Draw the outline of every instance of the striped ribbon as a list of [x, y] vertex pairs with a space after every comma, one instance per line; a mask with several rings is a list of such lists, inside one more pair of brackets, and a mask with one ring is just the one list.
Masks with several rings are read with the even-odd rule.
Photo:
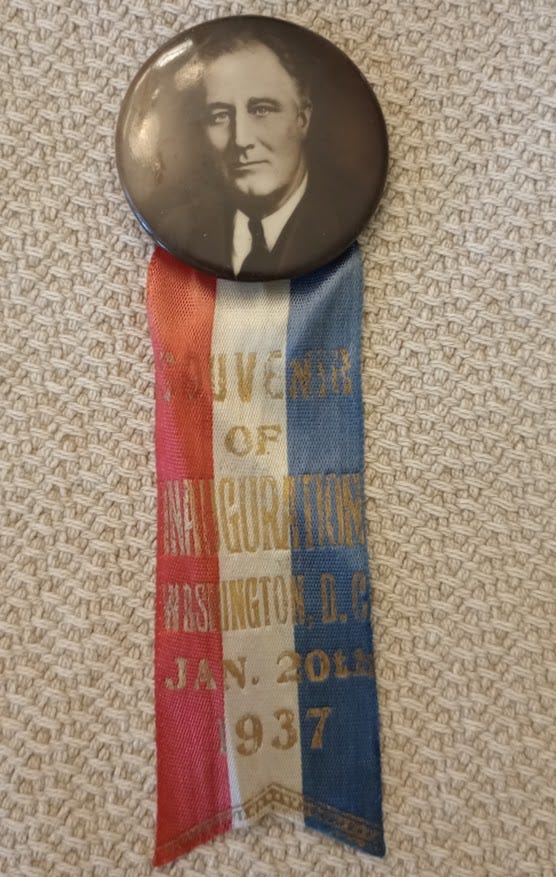
[[355, 245], [337, 262], [298, 280], [261, 284], [218, 280], [196, 271], [157, 248], [149, 268], [147, 302], [156, 366], [156, 446], [158, 485], [158, 534], [155, 669], [158, 780], [158, 811], [155, 865], [162, 865], [212, 837], [276, 809], [298, 814], [307, 825], [373, 854], [383, 855], [378, 719], [370, 614], [370, 588], [364, 526], [362, 409], [360, 379], [360, 338], [363, 283], [359, 250]]

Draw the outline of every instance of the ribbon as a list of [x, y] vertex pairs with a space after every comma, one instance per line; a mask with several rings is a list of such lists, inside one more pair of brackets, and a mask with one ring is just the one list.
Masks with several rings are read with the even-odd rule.
[[360, 339], [363, 284], [360, 254], [356, 245], [334, 263], [303, 278], [269, 283], [241, 283], [217, 279], [196, 271], [157, 248], [149, 266], [147, 303], [156, 367], [156, 450], [158, 485], [158, 535], [155, 660], [158, 808], [155, 865], [162, 865], [211, 838], [277, 809], [298, 815], [310, 827], [376, 855], [383, 855], [378, 713], [373, 654], [363, 488], [363, 431], [360, 374]]

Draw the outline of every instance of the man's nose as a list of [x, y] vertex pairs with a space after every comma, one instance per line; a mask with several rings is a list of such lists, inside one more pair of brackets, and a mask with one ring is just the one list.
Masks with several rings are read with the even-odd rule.
[[253, 146], [255, 138], [254, 134], [253, 119], [247, 110], [241, 110], [236, 112], [235, 119], [234, 138], [234, 142], [237, 148], [242, 149], [247, 149]]

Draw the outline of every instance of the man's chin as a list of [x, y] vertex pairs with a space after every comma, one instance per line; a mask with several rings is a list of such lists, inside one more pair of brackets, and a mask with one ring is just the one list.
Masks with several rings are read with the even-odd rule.
[[254, 181], [235, 181], [232, 185], [231, 189], [233, 194], [239, 199], [251, 199], [255, 201], [260, 199], [263, 200], [273, 196], [277, 189], [271, 185], [265, 184], [262, 182], [258, 183]]
[[284, 188], [278, 188], [267, 185], [255, 185], [255, 184], [240, 186], [236, 183], [231, 188], [231, 196], [237, 207], [248, 214], [257, 215], [267, 215], [272, 212], [280, 202]]

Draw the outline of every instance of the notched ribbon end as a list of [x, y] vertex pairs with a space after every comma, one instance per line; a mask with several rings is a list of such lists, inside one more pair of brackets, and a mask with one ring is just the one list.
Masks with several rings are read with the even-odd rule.
[[292, 818], [299, 824], [324, 834], [361, 852], [380, 857], [385, 855], [385, 846], [382, 826], [340, 810], [332, 806], [298, 793], [274, 782], [245, 804], [230, 809], [198, 824], [180, 834], [176, 839], [157, 846], [153, 860], [153, 867], [160, 867], [189, 852], [196, 847], [232, 829], [245, 829], [269, 814], [282, 815]]

